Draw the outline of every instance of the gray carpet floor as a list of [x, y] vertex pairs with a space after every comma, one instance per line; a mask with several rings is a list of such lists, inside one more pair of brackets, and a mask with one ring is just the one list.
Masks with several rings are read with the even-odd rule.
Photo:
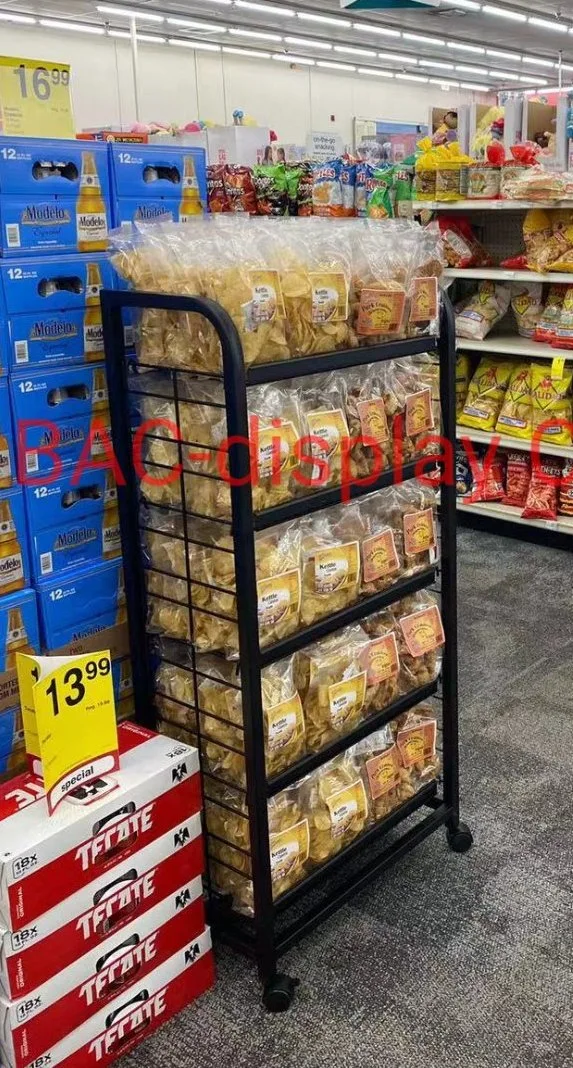
[[465, 857], [449, 853], [442, 833], [432, 836], [404, 861], [364, 891], [284, 958], [284, 970], [303, 979], [289, 1013], [270, 1017], [261, 1008], [259, 987], [251, 966], [230, 951], [219, 950], [217, 988], [122, 1061], [122, 1068], [372, 1068], [565, 1068], [573, 1063], [573, 912], [571, 859], [573, 840], [573, 694], [571, 683], [573, 648], [573, 555], [490, 535], [460, 531], [460, 657], [462, 768], [462, 815], [474, 832], [475, 846]]

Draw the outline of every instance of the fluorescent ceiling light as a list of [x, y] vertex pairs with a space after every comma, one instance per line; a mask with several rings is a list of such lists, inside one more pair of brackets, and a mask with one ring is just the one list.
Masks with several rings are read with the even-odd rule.
[[182, 18], [168, 17], [167, 22], [168, 24], [192, 30], [210, 32], [226, 33], [227, 31], [226, 27], [216, 24], [195, 21]]
[[[254, 2], [250, 0], [235, 0], [235, 6], [241, 8], [255, 11], [270, 15], [277, 15], [287, 17], [294, 17], [295, 12], [289, 8], [278, 7], [274, 5]], [[220, 0], [215, 0], [215, 2], [220, 2]]]
[[352, 72], [356, 72], [356, 67], [353, 65], [340, 63], [329, 61], [317, 61], [317, 66], [323, 68]]
[[536, 75], [533, 74], [529, 76], [520, 76], [519, 80], [523, 83], [529, 84], [530, 85], [535, 82], [538, 85], [548, 85], [548, 79], [540, 78]]
[[446, 70], [454, 70], [454, 65], [451, 63], [428, 60], [419, 60], [419, 66], [424, 67], [428, 67], [441, 69]]
[[507, 9], [488, 4], [484, 4], [482, 7], [482, 11], [487, 14], [509, 19], [514, 21], [523, 22], [527, 22], [527, 16], [523, 14]]
[[356, 47], [339, 45], [334, 45], [334, 52], [343, 53], [365, 57], [376, 57], [376, 51], [368, 49], [364, 49]]
[[454, 81], [447, 79], [434, 78], [430, 78], [430, 83], [433, 84], [444, 86], [448, 88], [458, 87], [459, 89], [460, 84], [458, 81]]
[[208, 0], [208, 2], [214, 3], [219, 5], [222, 6], [231, 6], [233, 2], [233, 0]]
[[523, 56], [523, 62], [527, 64], [553, 69], [557, 65], [552, 61], [535, 57]]
[[561, 66], [561, 70], [568, 71], [573, 71], [573, 65], [563, 63], [559, 66]]
[[229, 46], [222, 46], [222, 52], [239, 56], [256, 58], [267, 59], [271, 59], [271, 53], [257, 50], [237, 48]]
[[295, 65], [305, 65], [310, 66], [315, 65], [316, 60], [283, 53], [274, 53], [271, 59]]
[[471, 11], [476, 11], [481, 9], [481, 3], [476, 2], [476, 0], [453, 0], [453, 7]]
[[491, 56], [504, 59], [512, 60], [516, 62], [521, 62], [523, 57], [519, 54], [493, 48], [487, 48], [486, 53]]
[[509, 80], [519, 80], [519, 77], [516, 73], [493, 70], [488, 70], [488, 76], [496, 79]]
[[264, 40], [281, 43], [282, 39], [281, 35], [274, 33], [265, 32], [234, 28], [233, 28], [228, 31], [231, 35]]
[[362, 75], [370, 75], [378, 77], [393, 78], [394, 76], [393, 72], [379, 70], [379, 69], [362, 68], [358, 68], [358, 73]]
[[428, 83], [429, 79], [430, 78], [426, 77], [401, 73], [397, 73], [396, 78], [398, 79], [422, 83]]
[[456, 65], [455, 70], [464, 73], [472, 73], [480, 75], [485, 75], [486, 71], [482, 68], [469, 65]]
[[[137, 40], [151, 43], [166, 44], [166, 39], [165, 37], [146, 34], [138, 33], [136, 35]], [[127, 31], [108, 30], [108, 36], [123, 39], [131, 40], [131, 33]]]
[[0, 13], [0, 21], [4, 21], [27, 25], [35, 24], [37, 20], [35, 17], [25, 15], [6, 13]]
[[191, 49], [209, 51], [220, 52], [222, 47], [218, 44], [214, 44], [205, 42], [199, 42], [175, 38], [169, 38], [168, 43], [173, 46], [191, 48]]
[[528, 20], [529, 24], [542, 28], [562, 33], [568, 33], [569, 28], [565, 23], [554, 20], [545, 19], [534, 16], [529, 16]]
[[109, 5], [97, 5], [97, 12], [110, 15], [117, 17], [123, 17], [133, 19], [139, 19], [143, 21], [148, 21], [158, 23], [163, 23], [166, 18], [162, 15], [154, 14], [130, 8], [126, 8]]
[[446, 42], [442, 39], [418, 34], [417, 33], [403, 32], [403, 38], [405, 39], [436, 46], [445, 47]]
[[332, 44], [311, 39], [303, 38], [296, 36], [285, 36], [285, 42], [299, 46], [325, 50], [332, 50]]
[[402, 54], [379, 52], [378, 54], [378, 58], [406, 65], [417, 65], [418, 61], [416, 58]]
[[334, 17], [299, 11], [296, 12], [298, 18], [302, 20], [316, 22], [335, 26], [341, 28], [347, 28], [351, 26], [350, 20], [337, 18]]
[[105, 28], [88, 24], [70, 22], [43, 18], [39, 20], [40, 25], [46, 28], [75, 32], [82, 32], [97, 35], [105, 35]]
[[456, 42], [448, 41], [446, 46], [449, 48], [463, 51], [478, 54], [484, 54], [485, 52], [484, 47], [465, 44]]
[[402, 36], [400, 31], [379, 26], [370, 25], [358, 22], [354, 22], [352, 25], [353, 29], [364, 32], [382, 35], [396, 38]]
[[492, 89], [489, 87], [481, 84], [467, 83], [461, 83], [461, 88], [474, 91], [485, 92], [492, 92]]

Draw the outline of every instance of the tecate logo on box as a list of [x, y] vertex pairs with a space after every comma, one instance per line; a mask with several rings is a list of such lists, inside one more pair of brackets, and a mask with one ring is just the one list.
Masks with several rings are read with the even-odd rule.
[[138, 920], [157, 904], [202, 873], [204, 865], [201, 819], [197, 814], [183, 821], [139, 852], [92, 882], [27, 926], [13, 932], [0, 929], [0, 992], [7, 998], [23, 998], [94, 949], [100, 949], [105, 940], [123, 930], [129, 924]]
[[91, 951], [27, 996], [10, 1001], [0, 996], [0, 1043], [10, 1064], [23, 1068], [57, 1043], [114, 999], [146, 976], [203, 931], [205, 924], [201, 877], [198, 876], [120, 931], [116, 932]]
[[184, 817], [200, 810], [199, 764], [197, 751], [131, 724], [122, 724], [118, 731], [121, 759], [121, 772], [77, 786], [61, 805], [57, 820], [49, 816], [45, 798], [18, 810], [18, 789], [29, 777], [23, 776], [5, 784], [0, 790], [0, 838], [3, 844], [0, 859], [0, 924], [14, 930], [26, 925], [105, 871], [165, 833]]
[[[126, 1053], [201, 994], [212, 986], [215, 975], [209, 928], [205, 928], [199, 937], [189, 941], [166, 961], [141, 980], [115, 998], [105, 1007], [38, 1058], [27, 1063], [29, 1068], [55, 1068], [60, 1065], [70, 1068], [89, 1068], [94, 1065], [104, 1068]], [[2, 1051], [8, 1068], [17, 1068], [6, 1051]]]
[[91, 256], [69, 255], [46, 258], [24, 257], [16, 263], [12, 262], [0, 266], [0, 274], [7, 314], [11, 317], [38, 312], [48, 314], [54, 311], [100, 306], [100, 293], [102, 288], [115, 289], [116, 273], [106, 254], [95, 254]]

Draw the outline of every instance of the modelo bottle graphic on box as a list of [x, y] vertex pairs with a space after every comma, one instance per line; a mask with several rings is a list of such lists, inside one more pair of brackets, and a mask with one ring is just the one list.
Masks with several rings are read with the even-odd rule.
[[23, 495], [19, 486], [12, 489], [0, 492], [0, 596], [26, 587], [29, 570], [26, 535], [26, 527]]
[[0, 489], [5, 489], [11, 486], [16, 476], [16, 470], [14, 457], [13, 440], [12, 419], [8, 387], [7, 379], [3, 378], [0, 381]]
[[179, 223], [186, 223], [194, 217], [203, 214], [203, 209], [200, 197], [199, 185], [195, 170], [195, 162], [193, 156], [184, 156], [184, 172], [182, 180], [183, 193], [181, 203], [179, 209]]
[[80, 252], [90, 252], [105, 251], [108, 246], [108, 224], [106, 206], [103, 198], [100, 181], [93, 152], [82, 152], [82, 167], [80, 183], [80, 194], [77, 204], [76, 214], [77, 234], [77, 247]]
[[104, 349], [102, 316], [100, 295], [103, 287], [99, 263], [89, 263], [88, 268], [86, 295], [86, 311], [84, 317], [84, 352], [87, 360], [98, 359]]
[[33, 654], [37, 651], [30, 642], [23, 619], [21, 606], [10, 609], [8, 619], [8, 626], [6, 638], [5, 657], [5, 671], [10, 671], [16, 669], [16, 661], [18, 653], [27, 654]]

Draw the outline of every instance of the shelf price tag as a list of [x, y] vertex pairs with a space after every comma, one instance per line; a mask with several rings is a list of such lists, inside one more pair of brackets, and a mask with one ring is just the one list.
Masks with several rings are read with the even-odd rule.
[[7, 136], [26, 136], [64, 138], [75, 138], [75, 130], [70, 85], [70, 66], [64, 63], [5, 56], [0, 56], [0, 134]]
[[17, 664], [25, 729], [26, 748], [30, 757], [35, 758], [34, 769], [41, 773], [46, 791], [49, 812], [53, 813], [60, 802], [78, 788], [119, 768], [118, 741], [110, 653], [105, 651], [74, 657], [38, 657], [19, 654]]

